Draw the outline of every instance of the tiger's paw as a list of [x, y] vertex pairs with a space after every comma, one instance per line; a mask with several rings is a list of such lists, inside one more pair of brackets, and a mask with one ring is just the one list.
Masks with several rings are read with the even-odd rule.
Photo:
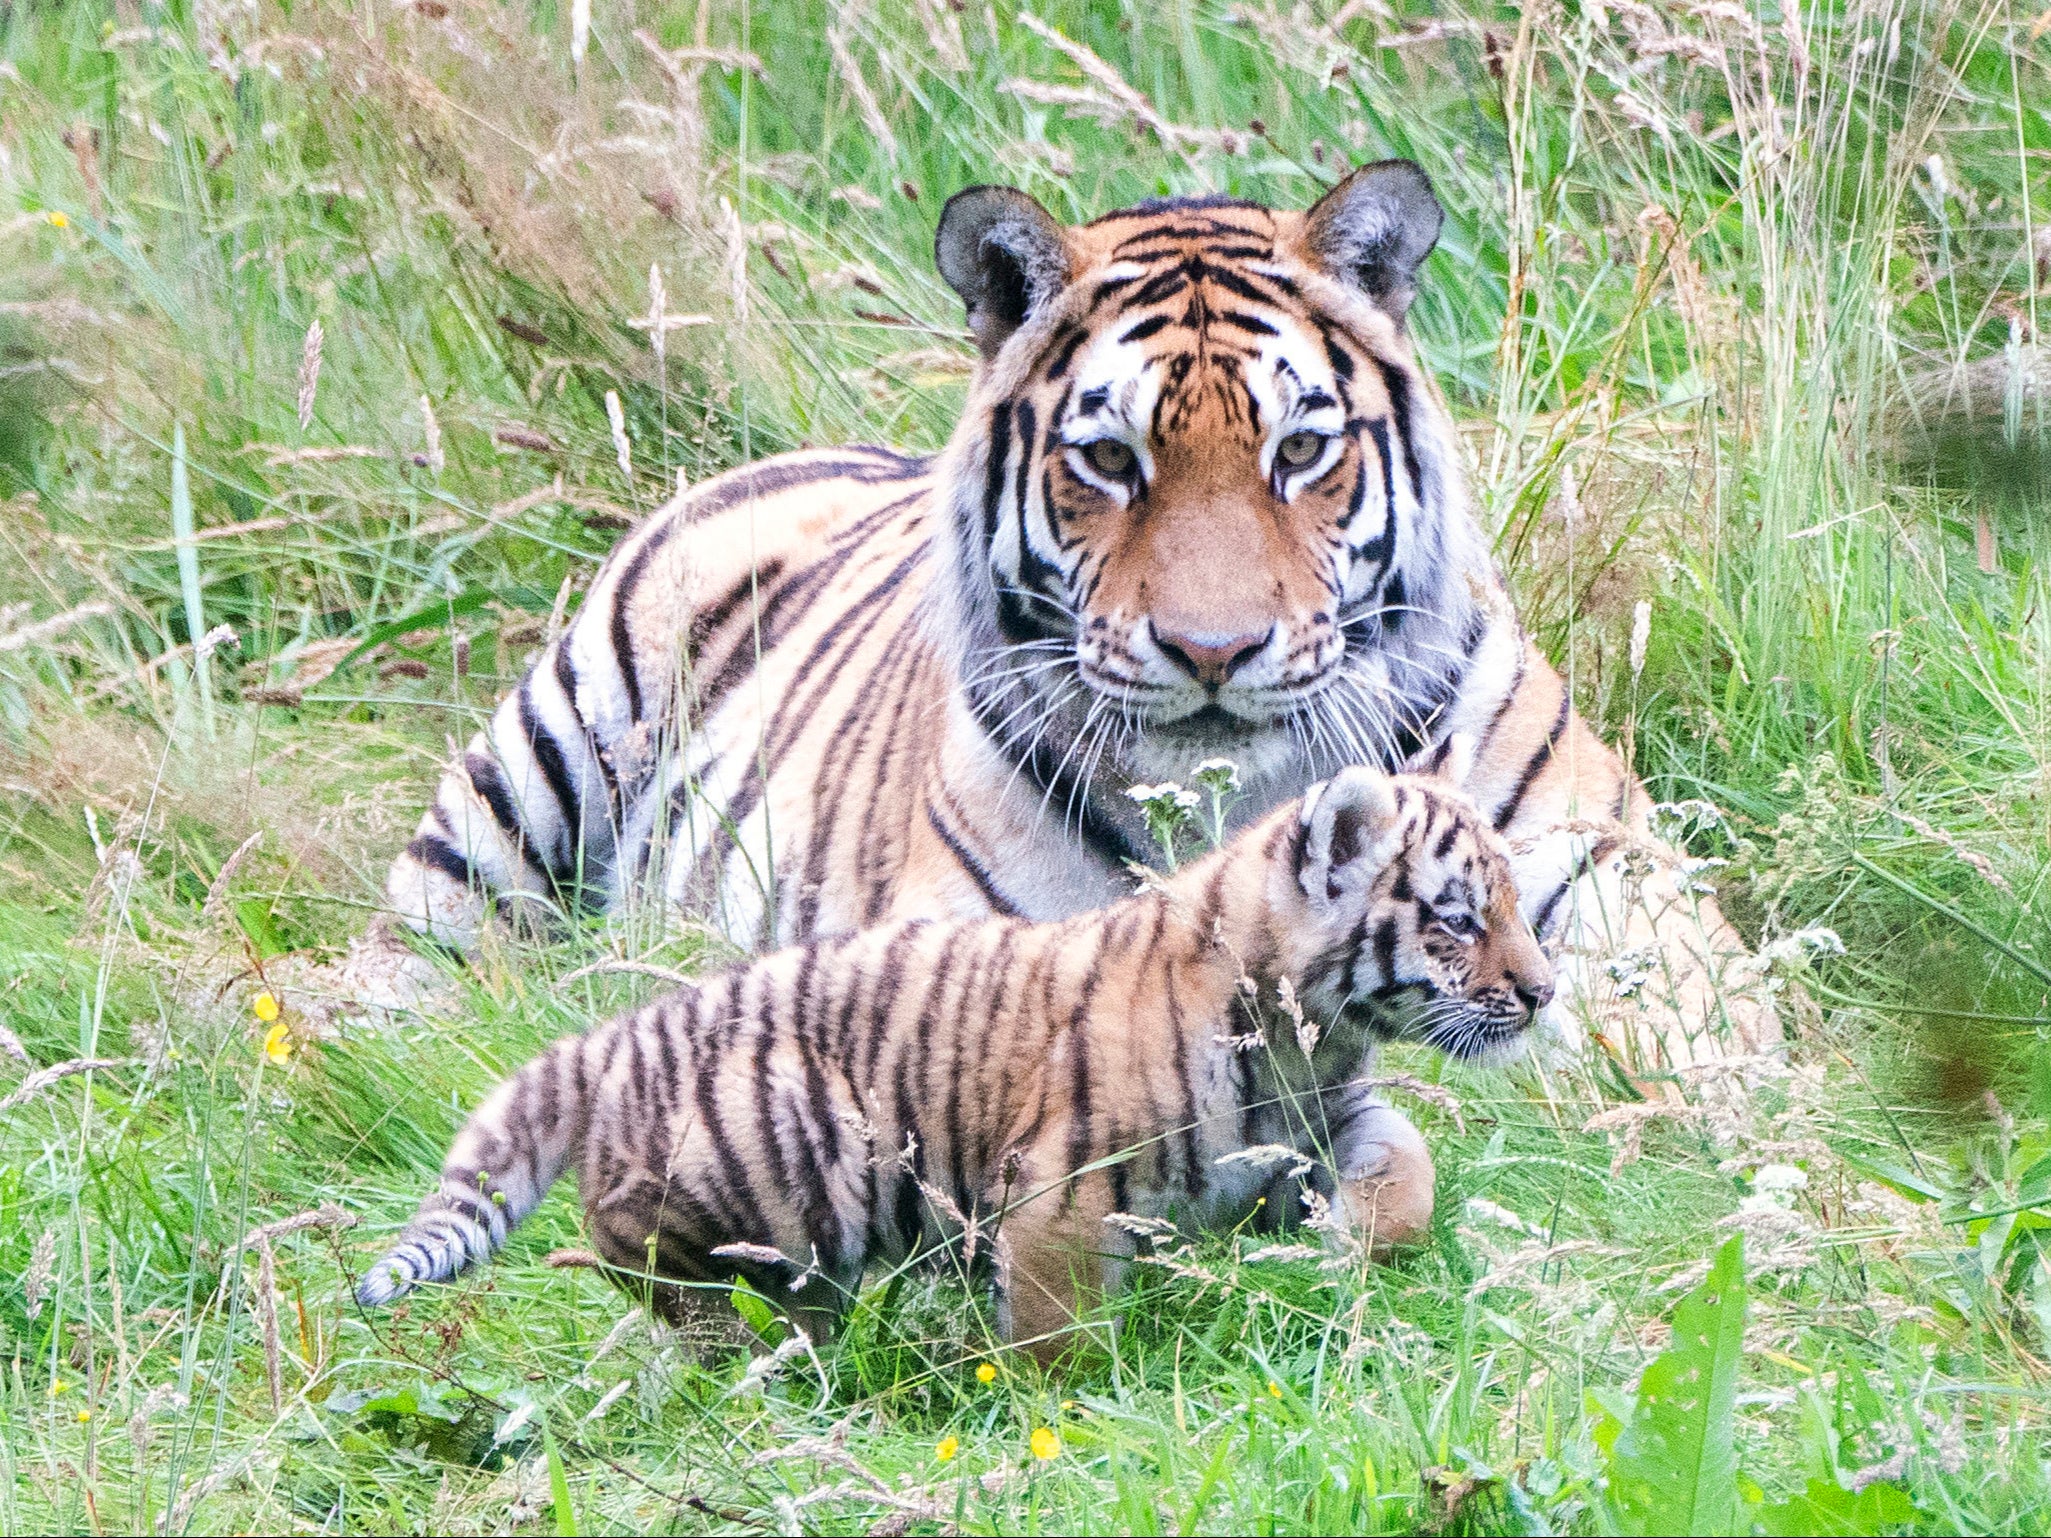
[[1365, 1244], [1369, 1258], [1383, 1258], [1394, 1250], [1419, 1245], [1428, 1238], [1435, 1199], [1435, 1168], [1423, 1138], [1410, 1122], [1390, 1107], [1376, 1107], [1364, 1115], [1342, 1169], [1339, 1194], [1345, 1224]]

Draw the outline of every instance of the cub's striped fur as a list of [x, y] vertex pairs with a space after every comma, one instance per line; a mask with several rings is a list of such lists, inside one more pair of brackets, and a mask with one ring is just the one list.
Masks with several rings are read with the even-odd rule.
[[[857, 1288], [866, 1265], [958, 1236], [966, 1222], [995, 1235], [1000, 1331], [1046, 1357], [1100, 1286], [1112, 1286], [1133, 1241], [1108, 1215], [1237, 1223], [1277, 1178], [1249, 1149], [1292, 1149], [1324, 1171], [1339, 1212], [1374, 1243], [1414, 1237], [1431, 1214], [1432, 1164], [1416, 1132], [1363, 1084], [1378, 1038], [1406, 1033], [1468, 1056], [1514, 1052], [1552, 991], [1550, 963], [1521, 917], [1503, 846], [1471, 803], [1436, 781], [1349, 769], [1153, 889], [1086, 916], [1038, 926], [1013, 918], [893, 924], [788, 950], [725, 973], [551, 1048], [493, 1094], [456, 1139], [436, 1192], [358, 1290], [367, 1305], [452, 1274], [494, 1250], [565, 1169], [577, 1170], [592, 1243], [622, 1276], [718, 1284], [738, 1273], [769, 1296], [789, 1295], [816, 1336]], [[690, 1289], [655, 1283], [655, 1302], [674, 1318], [687, 1307]]]
[[[1127, 861], [1155, 857], [1139, 812], [1119, 793], [1223, 754], [1245, 774], [1242, 825], [1347, 763], [1393, 769], [1465, 732], [1480, 744], [1471, 792], [1510, 846], [1526, 915], [1574, 960], [1584, 1002], [1623, 1012], [1605, 1031], [1685, 1062], [1733, 1023], [1749, 1039], [1771, 1022], [1765, 1013], [1723, 1014], [1715, 974], [1742, 947], [1711, 901], [1664, 869], [1672, 855], [1646, 837], [1647, 796], [1573, 710], [1566, 687], [1519, 627], [1468, 499], [1453, 426], [1403, 324], [1441, 210], [1416, 166], [1394, 161], [1360, 169], [1304, 214], [1218, 198], [1160, 200], [1066, 229], [1021, 192], [978, 187], [950, 201], [937, 234], [939, 268], [962, 296], [984, 357], [958, 430], [937, 461], [863, 447], [783, 456], [702, 485], [646, 521], [608, 559], [574, 620], [448, 771], [388, 887], [394, 909], [447, 943], [469, 945], [492, 906], [607, 905], [646, 891], [688, 905], [745, 947], [767, 948], [894, 919], [999, 914], [1056, 919], [1112, 900]], [[1654, 984], [1618, 1001], [1599, 961], [1619, 951], [1657, 952]]]

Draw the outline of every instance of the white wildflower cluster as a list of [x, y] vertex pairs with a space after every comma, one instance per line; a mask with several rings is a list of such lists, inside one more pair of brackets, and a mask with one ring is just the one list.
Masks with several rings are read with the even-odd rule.
[[1164, 782], [1158, 785], [1133, 784], [1124, 794], [1150, 813], [1159, 810], [1173, 812], [1190, 812], [1200, 806], [1202, 800], [1195, 792], [1187, 790], [1174, 782]]
[[1218, 757], [1205, 760], [1196, 765], [1191, 777], [1215, 795], [1223, 795], [1237, 790], [1240, 785], [1240, 776], [1236, 764], [1229, 759]]
[[1612, 983], [1615, 995], [1619, 999], [1635, 998], [1650, 980], [1652, 967], [1657, 964], [1660, 954], [1658, 946], [1654, 945], [1623, 949], [1604, 962], [1604, 969]]
[[1650, 821], [1653, 834], [1664, 842], [1678, 846], [1691, 834], [1710, 831], [1727, 826], [1728, 819], [1722, 809], [1706, 799], [1690, 798], [1676, 801], [1655, 803], [1650, 810]]
[[1150, 833], [1162, 850], [1168, 869], [1173, 870], [1178, 862], [1178, 848], [1183, 832], [1194, 824], [1202, 799], [1198, 794], [1174, 782], [1164, 782], [1157, 785], [1135, 784], [1127, 788], [1126, 795], [1142, 809]]

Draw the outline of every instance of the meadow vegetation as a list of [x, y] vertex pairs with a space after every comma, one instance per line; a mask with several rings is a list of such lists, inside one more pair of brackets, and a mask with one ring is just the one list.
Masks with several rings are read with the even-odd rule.
[[[2051, 1522], [2051, 785], [2051, 364], [2037, 343], [2051, 261], [2051, 14], [2004, 0], [1235, 0], [1114, 7], [1075, 0], [536, 0], [0, 0], [0, 1418], [0, 1528], [43, 1530], [1597, 1531], [2044, 1530]], [[939, 204], [963, 184], [1008, 180], [1078, 220], [1149, 194], [1218, 190], [1303, 206], [1352, 161], [1419, 160], [1450, 212], [1413, 324], [1462, 424], [1480, 506], [1533, 630], [1649, 781], [1732, 914], [1782, 974], [1791, 1046], [1775, 1059], [1636, 1089], [1597, 1063], [1478, 1072], [1399, 1054], [1441, 1173], [1434, 1243], [1391, 1267], [1334, 1274], [1248, 1234], [1177, 1249], [1147, 1267], [1102, 1355], [1056, 1378], [991, 1350], [980, 1297], [942, 1269], [879, 1279], [831, 1349], [787, 1338], [770, 1299], [735, 1299], [761, 1354], [696, 1353], [575, 1264], [575, 1202], [560, 1191], [492, 1268], [378, 1316], [354, 1308], [348, 1283], [415, 1203], [464, 1107], [546, 1040], [648, 994], [717, 954], [687, 923], [631, 913], [548, 944], [503, 940], [406, 1007], [348, 1017], [325, 989], [447, 752], [573, 607], [606, 549], [680, 484], [796, 444], [943, 442], [973, 355], [928, 251]]]

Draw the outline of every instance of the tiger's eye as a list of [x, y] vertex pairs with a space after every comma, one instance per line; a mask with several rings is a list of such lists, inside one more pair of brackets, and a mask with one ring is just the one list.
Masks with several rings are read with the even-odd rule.
[[1277, 453], [1282, 463], [1292, 468], [1301, 468], [1314, 462], [1323, 451], [1325, 435], [1310, 431], [1297, 431], [1285, 437], [1278, 446]]
[[1095, 470], [1109, 478], [1122, 480], [1130, 476], [1136, 464], [1136, 458], [1130, 447], [1115, 439], [1105, 438], [1092, 441], [1083, 450], [1086, 459]]

